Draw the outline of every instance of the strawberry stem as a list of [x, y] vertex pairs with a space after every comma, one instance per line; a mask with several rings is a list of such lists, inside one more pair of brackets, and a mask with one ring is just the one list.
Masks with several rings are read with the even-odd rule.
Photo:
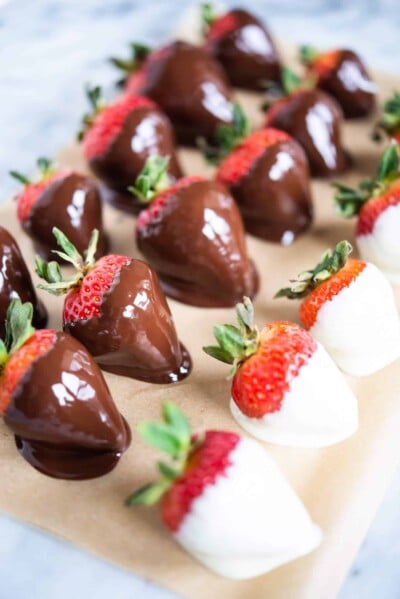
[[212, 357], [227, 364], [232, 364], [232, 368], [229, 376], [233, 376], [240, 364], [245, 361], [258, 350], [259, 342], [259, 333], [258, 328], [253, 324], [254, 310], [251, 300], [244, 296], [243, 302], [236, 305], [236, 315], [239, 326], [228, 324], [214, 326], [213, 332], [218, 345], [203, 347], [203, 351]]
[[375, 179], [367, 179], [360, 182], [358, 188], [354, 189], [335, 181], [332, 185], [337, 189], [334, 200], [335, 200], [336, 209], [342, 217], [349, 218], [359, 213], [363, 205], [371, 199], [382, 194], [396, 181], [400, 178], [400, 163], [399, 148], [396, 143], [388, 147], [383, 153], [379, 162]]
[[151, 47], [133, 41], [130, 45], [131, 54], [129, 58], [123, 59], [116, 57], [112, 57], [109, 59], [112, 64], [123, 73], [123, 78], [118, 83], [119, 87], [123, 85], [131, 74], [139, 69], [152, 51], [153, 51]]
[[210, 146], [204, 138], [198, 138], [197, 145], [207, 160], [212, 164], [217, 164], [223, 160], [250, 132], [250, 123], [239, 103], [233, 103], [233, 119], [232, 124], [222, 124], [218, 126], [216, 134], [216, 142]]
[[[45, 180], [51, 176], [55, 172], [55, 168], [54, 163], [50, 160], [43, 157], [37, 158], [37, 167], [39, 171], [40, 176], [36, 182], [40, 182]], [[10, 176], [11, 176], [25, 186], [30, 185], [32, 182], [28, 177], [22, 174], [17, 171], [11, 170], [13, 171], [9, 171]]]
[[209, 29], [217, 17], [217, 14], [215, 8], [212, 4], [207, 2], [201, 5], [201, 30], [203, 37], [205, 37]]
[[102, 91], [100, 86], [94, 86], [86, 85], [85, 92], [87, 97], [91, 108], [91, 112], [84, 115], [82, 119], [82, 124], [80, 129], [77, 134], [77, 140], [81, 142], [89, 128], [90, 129], [94, 122], [97, 115], [106, 107], [106, 103], [103, 98]]
[[372, 139], [375, 141], [381, 141], [383, 132], [390, 136], [399, 131], [400, 127], [400, 93], [396, 92], [386, 101], [383, 107], [383, 113], [381, 118], [375, 125], [372, 135]]
[[321, 257], [321, 260], [314, 269], [304, 271], [298, 275], [297, 279], [291, 280], [292, 286], [280, 289], [273, 298], [285, 297], [289, 299], [300, 299], [305, 297], [322, 283], [326, 281], [333, 275], [341, 270], [345, 265], [349, 255], [353, 249], [350, 243], [346, 240], [338, 243], [334, 250], [327, 249]]
[[19, 298], [14, 298], [8, 306], [5, 325], [6, 333], [5, 340], [0, 340], [0, 374], [10, 356], [14, 353], [32, 336], [35, 331], [32, 325], [33, 311], [33, 306], [30, 302], [22, 303]]
[[138, 176], [133, 186], [128, 187], [128, 191], [138, 198], [140, 204], [147, 205], [160, 193], [166, 190], [171, 184], [167, 171], [169, 162], [169, 156], [163, 157], [156, 155], [148, 157], [141, 172]]
[[60, 295], [68, 293], [73, 287], [79, 287], [86, 274], [92, 269], [95, 264], [95, 256], [99, 235], [98, 229], [93, 230], [88, 247], [83, 257], [76, 248], [58, 228], [54, 227], [53, 232], [58, 244], [63, 251], [53, 250], [59, 257], [73, 265], [76, 271], [74, 276], [69, 279], [63, 279], [61, 269], [57, 261], [48, 262], [44, 260], [39, 256], [35, 257], [36, 272], [40, 278], [44, 280], [48, 284], [41, 284], [37, 287], [55, 295]]
[[148, 484], [136, 491], [127, 498], [126, 505], [133, 506], [142, 504], [147, 505], [154, 505], [170, 487], [173, 481], [181, 476], [185, 469], [188, 457], [201, 441], [201, 438], [192, 438], [189, 424], [183, 413], [171, 401], [165, 401], [162, 406], [162, 422], [156, 422], [148, 421], [139, 423], [137, 430], [144, 440], [156, 449], [167, 453], [173, 459], [173, 466], [162, 462], [158, 462], [158, 469], [162, 479], [155, 483]]

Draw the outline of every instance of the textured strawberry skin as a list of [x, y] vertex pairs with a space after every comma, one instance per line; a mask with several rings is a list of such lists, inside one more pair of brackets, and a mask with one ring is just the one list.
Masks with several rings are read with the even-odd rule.
[[207, 42], [211, 43], [215, 42], [219, 40], [232, 31], [238, 28], [239, 24], [233, 13], [228, 12], [213, 21], [207, 33]]
[[72, 289], [67, 295], [64, 303], [63, 318], [64, 323], [69, 323], [96, 317], [101, 314], [101, 306], [103, 295], [111, 290], [112, 286], [122, 267], [130, 263], [131, 258], [125, 256], [113, 255], [109, 255], [101, 258], [97, 261], [94, 267], [84, 278], [80, 287]]
[[277, 129], [271, 128], [265, 128], [251, 134], [247, 137], [223, 160], [218, 169], [216, 175], [216, 179], [220, 182], [228, 186], [237, 182], [249, 172], [254, 163], [264, 152], [269, 147], [277, 143], [290, 140], [290, 136], [286, 133]]
[[221, 431], [206, 431], [204, 439], [190, 454], [184, 473], [172, 483], [172, 485], [162, 498], [160, 508], [164, 524], [173, 532], [177, 532], [185, 517], [190, 512], [193, 501], [200, 496], [209, 485], [214, 485], [220, 476], [227, 475], [227, 470], [231, 464], [230, 455], [240, 440], [240, 436], [234, 433]]
[[89, 160], [104, 154], [122, 129], [126, 118], [135, 110], [145, 107], [153, 109], [157, 109], [157, 105], [149, 99], [142, 96], [123, 95], [113, 103], [102, 109], [95, 118], [93, 123], [85, 134], [82, 147], [86, 159]]
[[301, 368], [306, 364], [317, 348], [317, 343], [309, 333], [293, 323], [282, 321], [269, 323], [261, 332], [259, 348], [256, 353], [246, 360], [238, 369], [232, 381], [232, 398], [243, 414], [250, 418], [260, 418], [267, 414], [278, 411], [293, 379], [297, 377]]
[[17, 196], [17, 217], [21, 223], [25, 222], [30, 216], [32, 209], [44, 191], [54, 182], [69, 175], [71, 171], [65, 171], [67, 170], [55, 173], [39, 182], [26, 185]]
[[149, 70], [158, 62], [168, 55], [171, 46], [165, 46], [153, 52], [146, 58], [141, 67], [130, 75], [125, 85], [125, 90], [127, 94], [132, 95], [144, 93], [148, 78]]
[[366, 267], [366, 263], [360, 260], [352, 259], [348, 259], [344, 267], [329, 279], [322, 283], [305, 298], [300, 306], [300, 318], [305, 328], [309, 329], [313, 326], [317, 319], [319, 310], [326, 302], [330, 301], [344, 288], [349, 286]]
[[5, 412], [14, 394], [17, 390], [20, 382], [33, 362], [38, 358], [49, 351], [54, 345], [56, 332], [53, 330], [38, 330], [29, 338], [19, 350], [12, 354], [5, 366], [0, 378], [0, 415]]
[[206, 180], [202, 177], [194, 176], [182, 178], [176, 183], [166, 190], [158, 195], [151, 203], [149, 207], [141, 212], [138, 217], [136, 223], [136, 231], [142, 231], [151, 223], [158, 219], [163, 208], [168, 201], [174, 194], [180, 190], [188, 187], [193, 183]]
[[385, 210], [391, 206], [397, 206], [400, 202], [400, 182], [395, 182], [382, 196], [373, 197], [364, 204], [360, 211], [358, 218], [356, 232], [357, 236], [366, 235], [372, 233], [377, 219]]

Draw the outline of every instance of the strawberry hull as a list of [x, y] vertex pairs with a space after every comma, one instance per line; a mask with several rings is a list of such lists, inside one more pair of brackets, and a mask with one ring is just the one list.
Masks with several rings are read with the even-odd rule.
[[193, 305], [207, 307], [226, 307], [235, 305], [244, 295], [253, 297], [258, 289], [258, 276], [252, 262], [248, 257], [243, 226], [239, 211], [225, 187], [218, 183], [200, 180], [169, 194], [157, 214], [142, 224], [139, 218], [136, 231], [138, 247], [145, 257], [158, 273], [162, 287], [167, 295], [179, 301]]
[[342, 111], [336, 100], [321, 90], [300, 90], [274, 104], [266, 114], [266, 126], [271, 126], [285, 131], [300, 143], [306, 153], [312, 175], [322, 177], [329, 177], [343, 172], [350, 167], [350, 159], [342, 147], [341, 130]]
[[0, 338], [5, 339], [5, 321], [8, 307], [12, 299], [17, 297], [23, 302], [28, 302], [32, 303], [34, 311], [33, 316], [33, 325], [37, 328], [42, 328], [46, 326], [47, 320], [47, 312], [43, 304], [38, 299], [27, 267], [18, 246], [16, 242], [6, 229], [0, 226], [0, 278], [2, 282], [0, 293]]
[[91, 357], [82, 345], [67, 335], [54, 332], [54, 342], [51, 348], [32, 362], [13, 395], [4, 415], [5, 422], [15, 435], [17, 447], [23, 457], [34, 467], [43, 473], [53, 477], [77, 480], [96, 477], [105, 474], [113, 468], [130, 443], [130, 429], [117, 410], [101, 372]]
[[51, 251], [58, 249], [53, 233], [53, 228], [56, 227], [63, 231], [81, 254], [87, 248], [92, 231], [97, 228], [100, 233], [97, 254], [98, 258], [107, 252], [108, 241], [103, 230], [101, 201], [98, 189], [94, 181], [83, 175], [76, 173], [69, 173], [64, 177], [58, 178], [48, 185], [41, 194], [32, 207], [28, 218], [22, 222], [22, 226], [26, 233], [32, 238], [36, 252], [45, 260], [61, 260]]
[[297, 142], [289, 140], [277, 143], [265, 149], [262, 155], [255, 160], [246, 174], [230, 186], [230, 190], [240, 209], [244, 222], [246, 230], [253, 235], [271, 241], [288, 245], [299, 235], [308, 229], [312, 222], [313, 214], [308, 165], [304, 152]]
[[174, 383], [188, 376], [191, 370], [191, 362], [189, 354], [179, 342], [170, 311], [156, 275], [150, 267], [143, 262], [132, 259], [120, 269], [109, 291], [103, 295], [100, 307], [100, 314], [85, 320], [64, 321], [63, 327], [65, 331], [81, 341], [104, 370], [145, 381], [159, 384]]
[[241, 437], [238, 443], [229, 455], [230, 466], [193, 501], [189, 512], [184, 518], [174, 536], [178, 543], [208, 568], [220, 575], [234, 579], [245, 579], [260, 575], [312, 551], [320, 544], [322, 534], [320, 530], [311, 520], [306, 510], [277, 467], [262, 447], [249, 439]]
[[206, 48], [211, 54], [223, 67], [232, 85], [247, 89], [260, 90], [265, 89], [265, 81], [280, 81], [281, 68], [276, 49], [268, 32], [261, 22], [247, 11], [242, 9], [233, 9], [224, 18], [228, 17], [232, 25], [230, 29], [218, 36], [214, 36], [212, 27], [206, 43]]
[[292, 379], [288, 372], [289, 388], [284, 395], [282, 402], [278, 410], [266, 414], [260, 418], [250, 418], [244, 414], [232, 398], [230, 406], [233, 416], [240, 426], [257, 438], [267, 442], [297, 447], [325, 447], [342, 441], [355, 433], [358, 427], [358, 413], [357, 400], [340, 372], [324, 348], [318, 343], [315, 351]]

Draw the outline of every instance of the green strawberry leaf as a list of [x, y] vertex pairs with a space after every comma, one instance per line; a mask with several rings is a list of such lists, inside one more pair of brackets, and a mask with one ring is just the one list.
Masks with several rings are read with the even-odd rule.
[[29, 185], [31, 182], [29, 178], [22, 174], [17, 171], [12, 170], [10, 171], [9, 172], [10, 176], [14, 178], [16, 180], [21, 183], [25, 186]]
[[208, 30], [214, 21], [216, 20], [217, 16], [214, 6], [210, 3], [203, 3], [201, 6], [201, 15], [202, 29], [202, 33], [205, 38]]
[[180, 474], [181, 473], [177, 470], [168, 465], [163, 462], [158, 462], [158, 469], [161, 475], [166, 479], [171, 481], [177, 478]]
[[399, 149], [397, 144], [393, 144], [388, 147], [384, 152], [379, 163], [377, 175], [377, 181], [380, 183], [392, 182], [392, 181], [400, 176], [399, 169]]
[[312, 64], [319, 54], [319, 52], [315, 47], [308, 45], [302, 45], [299, 49], [299, 58], [301, 63], [307, 66], [311, 64]]
[[302, 82], [300, 77], [293, 71], [287, 67], [283, 67], [281, 76], [282, 82], [282, 87], [286, 95], [289, 95], [301, 88]]
[[177, 436], [171, 427], [163, 423], [148, 421], [138, 423], [137, 430], [138, 432], [147, 443], [155, 448], [168, 454], [175, 458], [178, 457], [182, 450], [181, 440]]
[[203, 351], [210, 356], [222, 362], [229, 364], [233, 364], [234, 360], [231, 354], [222, 348], [218, 346], [203, 346]]
[[151, 506], [157, 503], [168, 488], [168, 486], [165, 481], [162, 481], [158, 483], [151, 483], [141, 488], [129, 496], [126, 500], [126, 505], [131, 507], [139, 505], [144, 505]]
[[190, 444], [191, 432], [190, 426], [186, 417], [182, 411], [170, 401], [164, 401], [162, 408], [163, 416], [165, 423], [171, 427], [179, 438], [182, 446], [187, 446], [188, 448]]
[[61, 230], [56, 227], [53, 227], [52, 231], [54, 235], [59, 246], [62, 248], [63, 252], [60, 252], [56, 250], [53, 250], [53, 253], [55, 253], [68, 262], [77, 268], [79, 271], [83, 262], [83, 258], [75, 247], [64, 234]]
[[138, 176], [133, 186], [128, 187], [128, 191], [138, 198], [141, 204], [148, 204], [161, 192], [166, 190], [171, 184], [167, 171], [169, 162], [169, 156], [163, 157], [156, 155], [151, 155], [147, 160], [141, 172]]
[[233, 103], [233, 119], [231, 124], [222, 124], [218, 126], [216, 136], [216, 142], [210, 146], [204, 138], [197, 139], [197, 145], [207, 160], [212, 164], [219, 164], [250, 132], [250, 123], [239, 103]]
[[12, 300], [8, 308], [5, 325], [6, 333], [5, 345], [9, 354], [11, 354], [18, 350], [32, 335], [35, 331], [32, 325], [33, 311], [33, 307], [31, 303], [27, 302], [23, 304], [19, 298], [18, 298]]

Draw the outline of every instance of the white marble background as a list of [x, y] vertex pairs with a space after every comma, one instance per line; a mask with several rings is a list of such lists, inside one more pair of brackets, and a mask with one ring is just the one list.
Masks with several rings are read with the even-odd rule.
[[[190, 4], [190, 0], [154, 0], [145, 2], [136, 0], [0, 0], [0, 203], [18, 188], [7, 175], [9, 169], [16, 169], [29, 174], [38, 155], [50, 156], [69, 140], [78, 127], [80, 118], [86, 108], [82, 86], [87, 82], [103, 84], [109, 93], [115, 74], [105, 59], [112, 54], [124, 55], [128, 41], [135, 39], [157, 45], [164, 40]], [[135, 577], [56, 540], [0, 515], [0, 599], [92, 599], [166, 598], [170, 595]], [[400, 0], [248, 0], [242, 4], [263, 16], [278, 37], [301, 43], [310, 42], [321, 47], [350, 46], [362, 53], [369, 64], [400, 74], [399, 30], [400, 26]], [[340, 599], [400, 599], [400, 470], [373, 524], [340, 594]]]

